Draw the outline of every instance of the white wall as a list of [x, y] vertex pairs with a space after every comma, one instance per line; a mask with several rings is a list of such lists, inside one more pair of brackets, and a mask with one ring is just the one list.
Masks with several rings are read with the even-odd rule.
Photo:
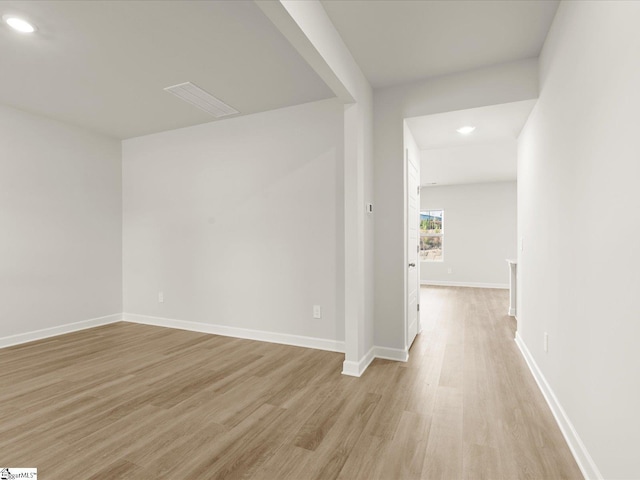
[[375, 344], [383, 347], [404, 348], [404, 279], [406, 272], [404, 257], [405, 242], [404, 215], [403, 120], [411, 117], [537, 98], [538, 93], [537, 60], [531, 59], [432, 79], [421, 82], [374, 90], [374, 128], [375, 258]]
[[[421, 194], [421, 211], [444, 209], [444, 254], [442, 262], [421, 261], [421, 282], [429, 284], [460, 284], [474, 286], [488, 286], [508, 288], [509, 276], [506, 258], [516, 258], [517, 243], [516, 236], [516, 207], [517, 193], [516, 181], [446, 186], [423, 187]], [[448, 274], [448, 269], [452, 269], [452, 273]]]
[[[640, 370], [640, 304], [637, 297], [640, 290], [640, 191], [638, 187], [640, 168], [638, 139], [640, 96], [640, 33], [640, 2], [575, 2], [562, 2], [540, 57], [541, 87], [540, 99], [519, 139], [518, 202], [519, 237], [524, 239], [524, 249], [519, 256], [518, 335], [526, 346], [586, 449], [574, 442], [588, 474], [609, 479], [640, 478], [640, 382], [637, 375]], [[549, 353], [543, 351], [543, 332], [549, 333]]]
[[121, 143], [59, 122], [0, 105], [0, 299], [0, 338], [23, 334], [122, 312], [121, 251]]
[[[344, 340], [343, 199], [343, 105], [334, 99], [196, 126], [123, 141], [124, 239], [124, 310], [129, 313], [334, 340]], [[313, 304], [322, 305], [323, 319], [312, 319]], [[165, 303], [158, 303], [158, 291], [164, 291]]]

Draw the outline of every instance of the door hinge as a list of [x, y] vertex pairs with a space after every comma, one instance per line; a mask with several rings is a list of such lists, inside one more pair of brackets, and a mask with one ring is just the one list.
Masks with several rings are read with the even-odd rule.
[[415, 246], [417, 247], [417, 253], [421, 252], [420, 251], [420, 245]]
[[417, 311], [420, 311], [420, 305], [418, 302], [417, 307]]
[[421, 194], [420, 193], [420, 187], [418, 184], [417, 189], [417, 195]]

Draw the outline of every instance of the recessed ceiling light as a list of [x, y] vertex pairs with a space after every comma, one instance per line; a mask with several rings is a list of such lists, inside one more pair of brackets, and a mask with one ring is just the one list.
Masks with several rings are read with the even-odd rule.
[[461, 134], [466, 135], [467, 135], [473, 132], [476, 128], [475, 126], [465, 126], [458, 128], [456, 131]]
[[24, 33], [33, 33], [37, 29], [33, 25], [26, 21], [20, 18], [10, 15], [3, 15], [2, 19], [11, 27], [15, 30]]

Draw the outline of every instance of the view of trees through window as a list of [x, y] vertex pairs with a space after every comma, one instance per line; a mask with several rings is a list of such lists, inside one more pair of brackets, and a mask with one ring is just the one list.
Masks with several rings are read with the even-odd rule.
[[443, 210], [430, 210], [420, 212], [420, 259], [427, 261], [442, 261], [443, 258], [444, 214]]

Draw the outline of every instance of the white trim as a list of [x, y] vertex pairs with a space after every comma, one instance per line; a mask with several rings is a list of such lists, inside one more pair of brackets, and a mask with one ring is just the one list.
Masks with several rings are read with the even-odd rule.
[[[283, 344], [301, 347], [344, 353], [346, 344], [342, 341], [295, 335], [255, 330], [242, 328], [188, 321], [129, 313], [118, 313], [106, 316], [15, 335], [0, 338], [0, 348], [16, 345], [117, 322], [123, 321], [162, 327], [179, 329], [265, 342]], [[348, 361], [343, 362], [343, 374], [357, 377], [361, 376], [375, 358], [404, 362], [408, 361], [408, 350], [374, 346], [357, 362]]]
[[342, 374], [345, 375], [355, 377], [360, 377], [362, 373], [359, 366], [360, 362], [348, 361], [345, 360], [343, 363], [343, 367]]
[[409, 357], [407, 349], [398, 349], [385, 347], [373, 346], [358, 362], [348, 361], [343, 361], [343, 374], [356, 377], [360, 377], [372, 362], [376, 358], [402, 362], [407, 362]]
[[[407, 268], [409, 255], [408, 247], [409, 237], [409, 222], [408, 218], [409, 198], [409, 173], [408, 169], [409, 159], [409, 148], [405, 141], [405, 132], [408, 128], [405, 118], [403, 121], [403, 146], [405, 155], [403, 161], [403, 260], [403, 266], [404, 270], [403, 281], [403, 316], [402, 320], [403, 336], [403, 341], [406, 348], [409, 324], [409, 313], [408, 309], [409, 301], [409, 269]], [[420, 283], [417, 288], [417, 303], [420, 303]], [[420, 200], [418, 200], [418, 212], [420, 212]], [[418, 227], [418, 245], [420, 244], [419, 235], [419, 224]], [[417, 252], [417, 262], [420, 257], [420, 252]], [[420, 276], [417, 281], [420, 282]]]
[[509, 284], [483, 283], [465, 282], [447, 281], [443, 281], [421, 280], [421, 285], [426, 286], [450, 286], [461, 287], [478, 288], [501, 289], [509, 289]]
[[43, 329], [4, 337], [0, 337], [0, 348], [12, 346], [43, 339], [90, 328], [116, 322], [122, 321], [123, 317], [122, 313], [114, 314], [90, 319]]
[[515, 318], [516, 313], [516, 309], [514, 308], [509, 308], [508, 311], [508, 315], [510, 316], [514, 316]]
[[409, 357], [408, 350], [406, 349], [398, 349], [385, 347], [375, 346], [375, 357], [377, 358], [390, 360], [403, 362], [407, 362]]
[[557, 423], [585, 479], [603, 479], [603, 477], [579, 436], [576, 430], [534, 359], [518, 332], [516, 332], [515, 341], [552, 412]]
[[344, 341], [334, 340], [265, 331], [197, 322], [188, 321], [159, 317], [128, 313], [124, 313], [124, 320], [130, 322], [172, 328], [232, 337], [252, 340], [296, 346], [344, 353], [345, 349], [345, 345]]
[[[420, 329], [419, 324], [419, 320], [420, 312], [418, 309], [416, 317], [416, 320], [409, 325], [407, 332], [407, 336], [412, 330], [413, 325], [415, 325], [416, 337], [419, 332]], [[412, 344], [415, 339], [415, 335], [411, 340], [411, 343], [408, 342], [408, 337], [405, 342], [405, 349]], [[417, 302], [419, 306], [420, 297], [419, 299], [420, 292], [418, 291], [418, 297]], [[418, 290], [419, 290], [420, 286], [418, 286]]]
[[359, 377], [361, 376], [375, 358], [374, 353], [376, 347], [372, 347], [358, 362], [350, 361], [344, 361], [342, 374], [350, 376]]

